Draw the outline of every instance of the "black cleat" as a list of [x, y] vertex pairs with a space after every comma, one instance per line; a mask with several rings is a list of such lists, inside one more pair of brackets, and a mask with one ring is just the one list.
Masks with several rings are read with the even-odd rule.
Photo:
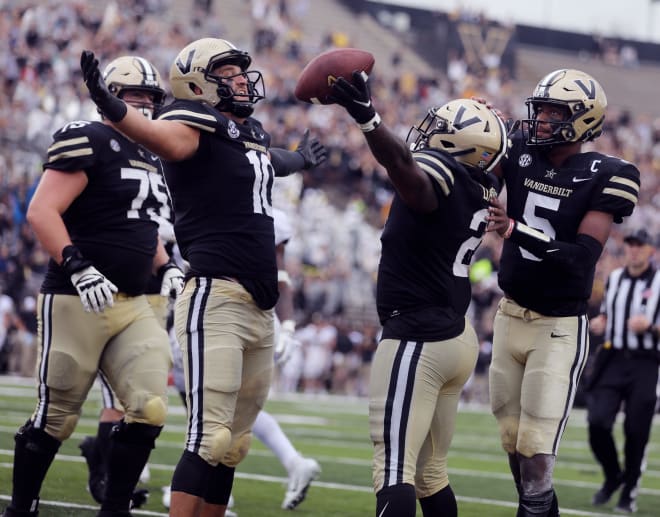
[[96, 502], [100, 504], [104, 501], [107, 482], [107, 476], [100, 455], [96, 449], [95, 444], [96, 438], [88, 435], [79, 445], [82, 455], [86, 460], [89, 472], [88, 481], [88, 490]]
[[635, 498], [630, 495], [629, 491], [624, 489], [614, 510], [615, 512], [622, 513], [631, 514], [637, 512], [637, 506]]
[[619, 488], [622, 485], [623, 481], [621, 476], [620, 476], [614, 480], [606, 480], [603, 484], [601, 488], [595, 493], [592, 499], [592, 505], [597, 506], [604, 505], [610, 500], [612, 496]]
[[147, 503], [149, 495], [149, 491], [146, 489], [136, 489], [133, 493], [131, 497], [131, 503], [130, 508], [135, 509], [139, 508]]

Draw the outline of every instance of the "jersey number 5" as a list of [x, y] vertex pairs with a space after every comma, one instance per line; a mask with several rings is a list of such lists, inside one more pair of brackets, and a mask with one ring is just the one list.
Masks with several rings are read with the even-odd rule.
[[[536, 208], [538, 207], [557, 212], [559, 209], [560, 200], [553, 198], [534, 192], [529, 192], [524, 208], [523, 219], [526, 225], [540, 231], [552, 239], [556, 237], [556, 232], [548, 219], [540, 217], [536, 215]], [[523, 258], [534, 261], [541, 261], [541, 259], [523, 248], [520, 249]]]

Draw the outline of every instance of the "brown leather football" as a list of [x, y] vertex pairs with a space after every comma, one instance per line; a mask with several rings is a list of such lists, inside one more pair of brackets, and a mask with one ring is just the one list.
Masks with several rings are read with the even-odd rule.
[[313, 58], [303, 69], [298, 79], [294, 92], [296, 98], [307, 103], [320, 104], [332, 104], [328, 97], [331, 93], [331, 86], [337, 77], [343, 76], [349, 83], [352, 79], [352, 72], [356, 70], [365, 71], [368, 75], [372, 71], [375, 61], [373, 54], [364, 50], [353, 48], [336, 48], [322, 53]]

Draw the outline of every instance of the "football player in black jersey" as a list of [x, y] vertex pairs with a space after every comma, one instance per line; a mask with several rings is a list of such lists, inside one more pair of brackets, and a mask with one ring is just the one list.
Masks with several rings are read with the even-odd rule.
[[[40, 358], [37, 370], [38, 404], [32, 416], [15, 436], [12, 500], [3, 516], [37, 516], [40, 488], [60, 444], [73, 433], [84, 401], [99, 370], [105, 375], [125, 410], [125, 416], [113, 431], [109, 453], [108, 483], [99, 516], [128, 516], [131, 494], [165, 420], [167, 409], [167, 377], [170, 364], [169, 340], [143, 293], [152, 274], [164, 267], [163, 287], [169, 289], [174, 281], [166, 252], [157, 235], [158, 225], [152, 215], [165, 191], [155, 191], [149, 174], [163, 174], [160, 159], [105, 122], [73, 121], [56, 132], [44, 166], [44, 172], [26, 215], [38, 239], [51, 256], [38, 301]], [[142, 57], [125, 56], [110, 63], [104, 73], [114, 92], [108, 95], [120, 97], [141, 111], [150, 112], [164, 97], [157, 70]]]
[[224, 39], [204, 38], [188, 44], [175, 59], [170, 70], [170, 83], [175, 101], [162, 110], [157, 120], [148, 120], [108, 91], [93, 53], [85, 50], [80, 58], [84, 81], [101, 112], [120, 130], [164, 159], [165, 175], [175, 211], [175, 236], [183, 258], [190, 264], [186, 284], [175, 305], [175, 331], [183, 352], [187, 395], [188, 425], [185, 449], [172, 477], [170, 516], [224, 515], [232, 486], [235, 468], [249, 450], [251, 427], [266, 398], [270, 384], [273, 360], [273, 309], [278, 297], [271, 191], [274, 176], [316, 166], [325, 158], [325, 149], [307, 133], [296, 151], [270, 148], [270, 135], [252, 115], [256, 103], [265, 97], [262, 73], [250, 69], [251, 56]]
[[[159, 209], [151, 212], [158, 223], [158, 233], [170, 258], [170, 263], [151, 276], [145, 291], [148, 301], [162, 327], [168, 330], [167, 321], [173, 307], [173, 300], [182, 287], [183, 273], [176, 265], [171, 203], [162, 174], [155, 171], [149, 171], [149, 178], [153, 191], [165, 194], [158, 197]], [[124, 410], [105, 377], [101, 372], [98, 377], [101, 393], [102, 408], [99, 420], [96, 436], [86, 436], [79, 445], [82, 454], [85, 458], [88, 469], [88, 477], [87, 488], [94, 499], [99, 503], [103, 502], [107, 480], [108, 452], [113, 429], [124, 416]], [[131, 498], [131, 508], [138, 508], [147, 502], [148, 490], [142, 487], [135, 489]], [[121, 77], [125, 89], [130, 80], [130, 75], [119, 75], [123, 67], [118, 67], [115, 73], [107, 78], [113, 90], [118, 91], [117, 76]], [[146, 484], [150, 477], [149, 465], [146, 464], [139, 478], [140, 483]], [[151, 110], [145, 110], [145, 116], [152, 116]], [[166, 273], [169, 277], [166, 282], [162, 282]], [[114, 62], [122, 63], [124, 57]]]
[[351, 83], [340, 77], [333, 87], [333, 96], [359, 124], [374, 156], [385, 168], [395, 188], [393, 203], [381, 238], [382, 250], [377, 283], [377, 310], [384, 330], [372, 363], [369, 391], [370, 434], [374, 445], [373, 479], [376, 496], [376, 514], [380, 517], [413, 517], [418, 498], [425, 517], [456, 517], [457, 503], [448, 479], [447, 456], [453, 433], [460, 392], [473, 370], [478, 356], [478, 338], [466, 315], [471, 294], [468, 273], [472, 257], [486, 231], [489, 200], [497, 195], [497, 179], [489, 172], [507, 152], [506, 128], [496, 113], [475, 101], [461, 98], [429, 111], [422, 123], [412, 128], [407, 140], [412, 150], [383, 125], [371, 101], [366, 74], [354, 72]]
[[591, 292], [596, 264], [613, 225], [631, 214], [638, 198], [641, 177], [635, 166], [619, 158], [582, 150], [583, 143], [596, 139], [602, 132], [607, 102], [603, 89], [593, 77], [578, 70], [562, 69], [550, 73], [540, 81], [526, 102], [529, 112], [502, 168], [507, 194], [506, 211], [499, 201], [493, 201], [489, 228], [498, 232], [504, 239], [498, 282], [504, 293], [495, 318], [492, 363], [490, 367], [490, 389], [492, 410], [499, 424], [501, 438], [519, 495], [518, 516], [559, 516], [557, 499], [552, 482], [553, 470], [561, 436], [564, 430], [588, 353], [587, 301]]

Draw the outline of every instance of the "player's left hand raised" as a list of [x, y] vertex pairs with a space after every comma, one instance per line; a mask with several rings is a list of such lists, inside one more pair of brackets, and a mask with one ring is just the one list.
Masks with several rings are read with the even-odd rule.
[[324, 162], [327, 158], [327, 150], [319, 141], [316, 137], [311, 137], [309, 129], [306, 129], [296, 151], [302, 155], [305, 163], [304, 168], [309, 169], [317, 166]]

